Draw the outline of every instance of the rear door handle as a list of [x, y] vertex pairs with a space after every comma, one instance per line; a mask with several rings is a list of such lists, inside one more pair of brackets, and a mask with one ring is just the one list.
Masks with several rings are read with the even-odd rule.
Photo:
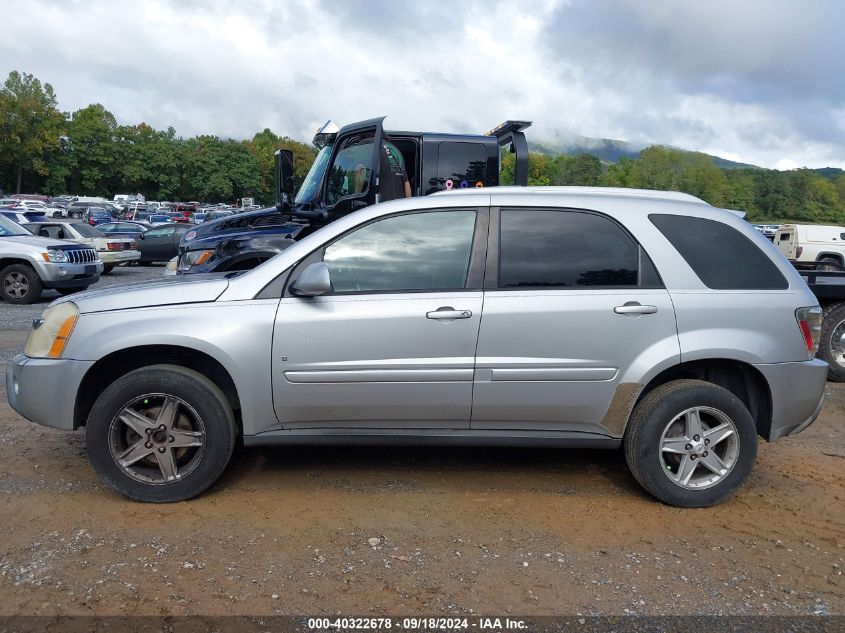
[[457, 310], [450, 306], [443, 306], [434, 311], [430, 311], [425, 314], [428, 319], [443, 320], [465, 319], [472, 317], [472, 312], [469, 310]]
[[614, 307], [614, 312], [618, 314], [629, 315], [655, 314], [658, 310], [657, 306], [649, 305], [642, 305], [637, 302], [631, 301], [619, 306]]

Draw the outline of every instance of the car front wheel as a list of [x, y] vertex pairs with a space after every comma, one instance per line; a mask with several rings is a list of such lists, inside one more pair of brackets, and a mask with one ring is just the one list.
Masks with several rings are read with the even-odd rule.
[[19, 304], [31, 304], [38, 300], [43, 290], [43, 285], [36, 271], [30, 266], [26, 264], [12, 264], [0, 270], [0, 294], [6, 303]]
[[216, 481], [228, 463], [234, 447], [236, 432], [234, 416], [226, 398], [217, 386], [200, 373], [174, 365], [156, 365], [135, 370], [120, 378], [106, 388], [94, 404], [87, 421], [87, 442], [89, 459], [101, 478], [116, 491], [134, 500], [159, 503], [186, 500], [200, 494]]
[[733, 494], [748, 477], [756, 457], [757, 441], [755, 424], [746, 406], [731, 392], [719, 386], [699, 380], [678, 380], [659, 386], [645, 396], [634, 409], [624, 440], [626, 459], [633, 475], [648, 492], [667, 504], [683, 507], [705, 507], [715, 505]]

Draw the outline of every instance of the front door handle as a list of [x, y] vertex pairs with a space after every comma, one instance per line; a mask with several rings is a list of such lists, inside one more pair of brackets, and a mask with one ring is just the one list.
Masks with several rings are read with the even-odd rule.
[[649, 305], [642, 305], [638, 302], [630, 301], [622, 305], [614, 307], [614, 312], [618, 314], [629, 315], [639, 315], [656, 313], [658, 310], [657, 306]]
[[469, 310], [457, 310], [450, 306], [443, 306], [434, 311], [430, 311], [426, 313], [426, 318], [438, 320], [449, 320], [470, 318], [473, 313]]

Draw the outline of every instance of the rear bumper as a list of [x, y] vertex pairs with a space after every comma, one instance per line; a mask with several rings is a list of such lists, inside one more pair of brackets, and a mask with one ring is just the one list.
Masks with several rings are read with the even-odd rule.
[[94, 362], [59, 359], [37, 359], [18, 354], [7, 364], [6, 377], [6, 388], [8, 401], [12, 408], [25, 418], [33, 422], [46, 426], [70, 430], [74, 428], [74, 414], [77, 392], [83, 377]]
[[127, 250], [123, 251], [101, 251], [97, 253], [104, 264], [116, 264], [126, 262], [139, 260], [141, 256], [140, 251], [136, 250]]
[[823, 406], [828, 367], [827, 362], [817, 359], [799, 362], [754, 365], [768, 381], [772, 398], [772, 418], [770, 431], [767, 440], [774, 441], [785, 436], [795, 434], [802, 431], [815, 421]]

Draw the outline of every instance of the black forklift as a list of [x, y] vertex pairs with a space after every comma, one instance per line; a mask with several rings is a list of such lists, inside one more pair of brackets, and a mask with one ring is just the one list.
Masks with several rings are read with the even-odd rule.
[[384, 131], [382, 117], [348, 125], [340, 129], [328, 122], [315, 133], [313, 143], [320, 150], [297, 193], [293, 190], [293, 154], [288, 150], [276, 150], [276, 206], [204, 223], [185, 233], [181, 241], [177, 269], [179, 274], [233, 271], [253, 268], [329, 222], [370, 205], [402, 197], [427, 195], [440, 191], [464, 188], [483, 188], [500, 185], [501, 152], [515, 153], [514, 185], [528, 185], [528, 149], [524, 131], [532, 123], [525, 121], [507, 121], [482, 135]]

